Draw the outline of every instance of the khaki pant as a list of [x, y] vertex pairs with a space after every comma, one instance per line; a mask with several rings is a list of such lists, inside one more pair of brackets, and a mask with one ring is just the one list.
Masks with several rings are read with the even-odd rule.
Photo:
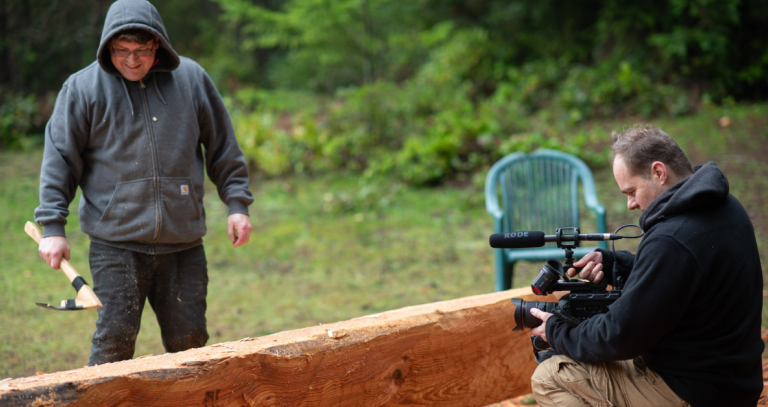
[[689, 407], [690, 405], [675, 394], [666, 384], [661, 377], [646, 367], [641, 357], [630, 360], [594, 364], [579, 362], [562, 355], [555, 355], [538, 366], [532, 377], [532, 386], [535, 399], [541, 407], [601, 406], [633, 406], [637, 407], [652, 406], [672, 406]]

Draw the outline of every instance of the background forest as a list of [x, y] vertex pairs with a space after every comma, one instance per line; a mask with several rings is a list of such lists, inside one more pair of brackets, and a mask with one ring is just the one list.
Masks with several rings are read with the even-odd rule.
[[[357, 317], [401, 307], [491, 292], [494, 288], [493, 253], [487, 244], [494, 225], [485, 211], [482, 188], [489, 167], [505, 154], [545, 147], [567, 151], [586, 161], [595, 175], [599, 199], [607, 208], [609, 229], [637, 221], [639, 213], [629, 211], [608, 167], [607, 134], [641, 121], [651, 121], [673, 136], [697, 165], [714, 159], [728, 176], [732, 194], [742, 202], [754, 225], [765, 272], [768, 256], [768, 103], [768, 2], [760, 0], [203, 0], [155, 0], [175, 50], [198, 61], [210, 74], [225, 99], [252, 174], [254, 233], [248, 245], [233, 251], [224, 227], [227, 211], [208, 182], [205, 202], [208, 230], [205, 241], [209, 269], [208, 324], [212, 344]], [[62, 274], [47, 267], [22, 229], [37, 205], [43, 130], [65, 78], [94, 62], [104, 17], [112, 0], [0, 0], [0, 328], [0, 379], [75, 368], [86, 364], [96, 312], [55, 313], [34, 306], [35, 301], [56, 303], [73, 295]], [[72, 263], [88, 281], [88, 237], [78, 230], [77, 197], [71, 206], [67, 233], [72, 249]], [[146, 306], [135, 357], [164, 352], [151, 308]], [[515, 287], [526, 287], [542, 265], [529, 262], [516, 268]], [[616, 249], [632, 249], [633, 241], [621, 241]], [[584, 232], [594, 231], [594, 225], [586, 221]]]
[[[156, 5], [164, 19], [174, 46], [180, 53], [198, 60], [208, 71], [229, 103], [240, 140], [255, 174], [276, 175], [346, 169], [391, 175], [411, 185], [432, 185], [467, 177], [509, 152], [552, 146], [578, 155], [591, 164], [602, 164], [606, 155], [591, 144], [604, 139], [603, 132], [583, 125], [606, 118], [679, 117], [707, 105], [762, 100], [768, 97], [768, 3], [757, 0], [688, 0], [648, 1], [590, 0], [567, 1], [445, 0], [157, 0]], [[1, 0], [0, 7], [0, 148], [18, 148], [37, 145], [57, 91], [67, 76], [93, 62], [109, 0]]]

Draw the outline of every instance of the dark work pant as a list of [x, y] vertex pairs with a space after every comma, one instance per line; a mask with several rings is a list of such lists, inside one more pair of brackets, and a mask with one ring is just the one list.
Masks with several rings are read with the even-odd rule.
[[98, 310], [98, 319], [93, 337], [89, 366], [131, 359], [134, 355], [135, 343], [140, 327], [142, 313], [146, 299], [156, 314], [166, 352], [176, 352], [204, 346], [209, 337], [206, 328], [207, 263], [202, 245], [183, 251], [166, 254], [152, 255], [91, 243], [89, 257], [94, 291], [104, 306]]

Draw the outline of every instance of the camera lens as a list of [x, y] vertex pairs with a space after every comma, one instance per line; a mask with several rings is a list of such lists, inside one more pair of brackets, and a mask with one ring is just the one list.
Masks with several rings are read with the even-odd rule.
[[512, 301], [515, 306], [514, 317], [515, 326], [512, 330], [517, 331], [533, 328], [541, 325], [542, 321], [530, 314], [531, 309], [536, 308], [546, 312], [551, 312], [558, 303], [550, 302], [527, 301], [517, 298], [513, 298]]

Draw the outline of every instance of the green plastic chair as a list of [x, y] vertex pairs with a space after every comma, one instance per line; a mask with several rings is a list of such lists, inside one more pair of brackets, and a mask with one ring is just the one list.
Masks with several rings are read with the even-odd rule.
[[[581, 231], [581, 233], [606, 233], [606, 221], [605, 208], [598, 202], [593, 176], [586, 164], [576, 157], [559, 151], [542, 149], [529, 154], [518, 152], [506, 156], [493, 165], [487, 176], [485, 186], [486, 211], [494, 218], [494, 233], [501, 233], [515, 231], [541, 231], [547, 234], [555, 234], [557, 228], [568, 227], [579, 227], [579, 181], [581, 181], [585, 205], [596, 213], [598, 231]], [[543, 248], [495, 249], [496, 291], [511, 289], [515, 263], [519, 260], [540, 261], [565, 258], [565, 251], [556, 247], [555, 243], [547, 243]], [[575, 259], [582, 257], [596, 248], [580, 247], [573, 250]], [[607, 249], [607, 242], [599, 242], [600, 247]]]

